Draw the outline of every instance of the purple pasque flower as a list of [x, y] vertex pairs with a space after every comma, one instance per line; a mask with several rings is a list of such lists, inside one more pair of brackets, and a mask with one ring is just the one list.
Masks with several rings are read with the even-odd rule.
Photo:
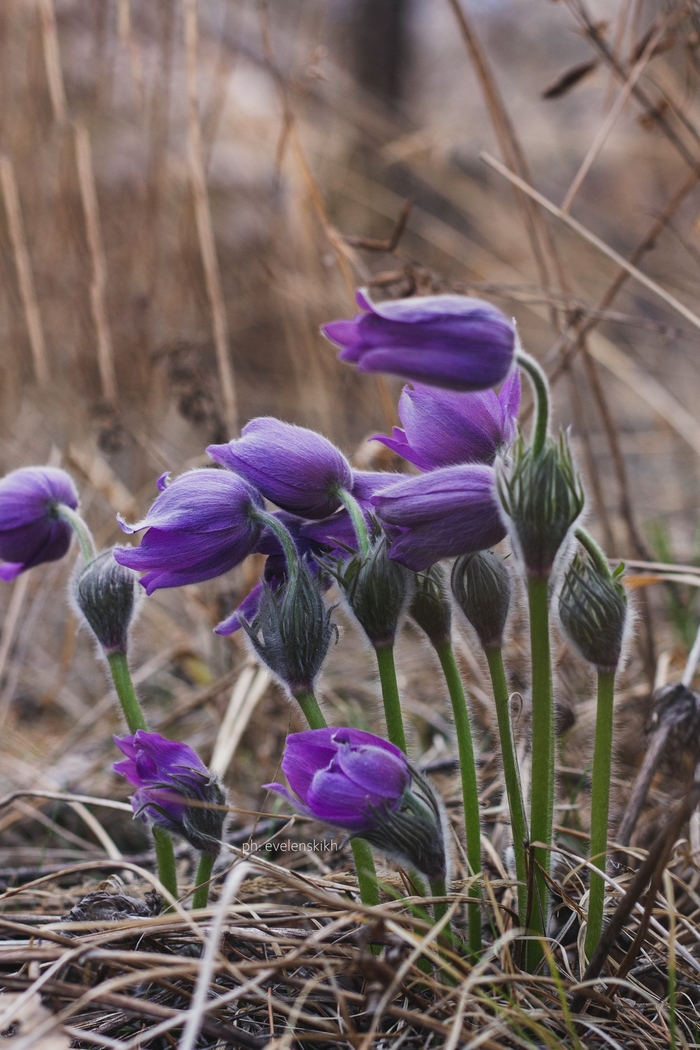
[[209, 446], [207, 452], [216, 462], [243, 477], [260, 491], [264, 497], [284, 510], [313, 519], [325, 518], [340, 507], [339, 491], [352, 489], [353, 474], [348, 460], [329, 440], [312, 430], [287, 423], [272, 417], [259, 417], [250, 422], [242, 429], [242, 437], [226, 444]]
[[149, 595], [157, 589], [195, 583], [222, 575], [241, 562], [251, 553], [260, 537], [263, 527], [256, 514], [264, 506], [261, 495], [242, 478], [228, 471], [202, 468], [177, 477], [161, 491], [144, 519], [130, 526], [119, 518], [122, 529], [128, 534], [147, 529], [139, 548], [117, 547], [113, 555], [120, 564], [144, 573], [140, 581]]
[[346, 830], [351, 836], [364, 838], [381, 851], [415, 868], [432, 879], [445, 876], [446, 860], [440, 806], [431, 786], [412, 765], [401, 750], [380, 737], [356, 729], [328, 727], [289, 735], [281, 765], [292, 791], [279, 784], [263, 785], [288, 799], [297, 810], [305, 815]]
[[340, 359], [357, 365], [359, 371], [391, 373], [415, 381], [459, 391], [483, 390], [501, 383], [511, 371], [515, 350], [515, 329], [513, 323], [499, 310], [488, 302], [456, 294], [416, 297], [375, 303], [370, 300], [366, 288], [356, 292], [357, 303], [363, 311], [351, 320], [338, 320], [322, 326], [322, 332], [329, 340], [342, 348]]
[[114, 737], [115, 742], [126, 758], [114, 764], [114, 771], [125, 777], [137, 790], [132, 798], [133, 812], [145, 822], [155, 824], [184, 838], [199, 851], [217, 855], [220, 849], [225, 813], [219, 808], [225, 804], [225, 797], [217, 779], [188, 745], [167, 740], [159, 734], [138, 730], [135, 734], [121, 738]]
[[420, 476], [410, 477], [380, 492], [373, 500], [377, 516], [390, 538], [389, 556], [415, 571], [422, 571], [444, 558], [461, 555], [493, 546], [506, 536], [495, 492], [495, 473], [492, 467], [479, 464], [468, 464], [441, 468]]
[[60, 559], [68, 552], [72, 536], [72, 526], [57, 515], [62, 505], [74, 511], [78, 505], [78, 494], [72, 479], [65, 471], [55, 467], [36, 467], [18, 468], [0, 479], [0, 580], [10, 581], [26, 570], [40, 564]]
[[377, 435], [373, 437], [424, 471], [464, 463], [479, 463], [492, 464], [501, 449], [510, 445], [514, 439], [521, 392], [519, 372], [515, 369], [504, 383], [498, 395], [492, 390], [461, 393], [420, 385], [404, 388], [399, 402], [398, 411], [403, 427], [393, 427], [393, 436]]

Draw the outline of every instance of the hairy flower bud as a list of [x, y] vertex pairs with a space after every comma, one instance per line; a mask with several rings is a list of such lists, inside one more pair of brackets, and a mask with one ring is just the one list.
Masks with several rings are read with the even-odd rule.
[[135, 816], [182, 837], [198, 851], [215, 856], [220, 852], [225, 816], [225, 795], [217, 779], [188, 745], [167, 740], [159, 734], [139, 730], [134, 735], [114, 740], [126, 759], [114, 764], [114, 770], [138, 789], [131, 800]]
[[126, 653], [129, 627], [133, 617], [137, 602], [136, 588], [138, 577], [134, 571], [117, 563], [113, 556], [113, 548], [98, 555], [76, 574], [73, 581], [73, 598], [82, 616], [98, 641], [107, 654], [118, 652]]
[[447, 866], [440, 805], [434, 790], [398, 747], [372, 734], [349, 728], [331, 727], [289, 735], [281, 765], [293, 794], [281, 784], [263, 785], [284, 796], [303, 814], [344, 829], [354, 837], [364, 838], [380, 851], [428, 876], [431, 880], [444, 877]]
[[445, 584], [445, 575], [440, 565], [436, 565], [425, 571], [415, 574], [415, 589], [409, 607], [409, 615], [425, 633], [435, 648], [449, 641], [451, 633], [452, 610]]
[[458, 604], [477, 634], [484, 650], [501, 647], [510, 604], [512, 588], [510, 574], [503, 558], [489, 550], [459, 557], [454, 564], [451, 579], [452, 591]]
[[561, 431], [558, 440], [547, 438], [541, 451], [537, 454], [520, 438], [514, 447], [513, 462], [499, 472], [497, 487], [502, 507], [508, 520], [511, 537], [529, 577], [546, 577], [550, 574], [557, 555], [564, 544], [572, 526], [583, 510], [584, 494], [580, 476], [573, 461], [567, 434]]
[[312, 691], [315, 680], [325, 659], [335, 628], [331, 620], [331, 611], [325, 608], [318, 580], [313, 576], [304, 560], [298, 557], [289, 569], [289, 577], [274, 590], [265, 582], [259, 599], [257, 614], [250, 624], [241, 616], [241, 624], [259, 658], [295, 697]]
[[393, 645], [401, 615], [407, 598], [410, 575], [408, 570], [402, 565], [388, 557], [386, 536], [381, 535], [372, 540], [369, 554], [365, 556], [358, 554], [337, 568], [334, 573], [352, 611], [373, 646], [379, 648]]
[[559, 610], [561, 622], [566, 634], [586, 661], [594, 665], [602, 671], [614, 671], [619, 663], [622, 649], [627, 613], [627, 597], [620, 579], [625, 566], [620, 565], [611, 578], [589, 559], [577, 555], [567, 570], [559, 598]]

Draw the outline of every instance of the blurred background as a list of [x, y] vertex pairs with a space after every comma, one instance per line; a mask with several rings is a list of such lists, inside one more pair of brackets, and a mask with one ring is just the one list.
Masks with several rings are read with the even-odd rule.
[[[621, 781], [637, 763], [649, 688], [681, 665], [696, 630], [699, 402], [700, 170], [700, 7], [692, 0], [102, 0], [2, 0], [0, 27], [0, 470], [49, 461], [72, 471], [100, 546], [119, 541], [116, 513], [138, 518], [156, 495], [156, 477], [204, 463], [206, 444], [234, 436], [253, 415], [269, 414], [322, 430], [361, 465], [401, 469], [365, 439], [393, 423], [400, 382], [354, 374], [318, 334], [322, 321], [352, 315], [354, 287], [367, 284], [378, 298], [454, 290], [484, 296], [516, 317], [525, 348], [543, 362], [554, 383], [557, 422], [572, 427], [589, 497], [591, 526], [611, 555], [632, 560], [640, 637], [620, 700], [631, 739], [620, 742]], [[126, 796], [111, 772], [111, 732], [119, 730], [103, 671], [65, 602], [70, 559], [34, 570], [0, 591], [0, 716], [3, 744], [0, 791], [36, 788]], [[262, 566], [251, 563], [222, 579], [145, 600], [131, 660], [154, 727], [188, 741], [208, 758], [218, 745], [243, 827], [278, 759], [292, 713], [274, 687], [248, 669], [242, 641], [215, 638], [210, 629], [250, 588]], [[105, 848], [79, 814], [21, 799], [0, 811], [1, 872], [52, 851], [56, 860]], [[347, 623], [322, 688], [333, 719], [378, 726], [373, 665]], [[436, 761], [451, 748], [447, 709], [435, 693], [430, 657], [409, 631], [402, 643], [402, 682], [419, 749]], [[589, 743], [592, 713], [586, 674], [561, 665], [560, 702], [569, 712], [573, 769]], [[464, 633], [459, 650], [478, 717], [488, 731], [492, 718], [482, 669]], [[126, 818], [104, 817], [123, 847], [137, 851], [147, 840]], [[638, 561], [687, 565], [669, 587]], [[512, 183], [498, 163], [545, 198], [548, 208]], [[516, 674], [522, 648], [516, 626], [513, 640]]]

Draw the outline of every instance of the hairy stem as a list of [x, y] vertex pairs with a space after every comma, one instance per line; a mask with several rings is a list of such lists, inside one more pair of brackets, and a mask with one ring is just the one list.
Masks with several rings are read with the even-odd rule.
[[379, 672], [388, 738], [396, 746], [406, 753], [407, 747], [402, 715], [394, 658], [394, 649], [392, 644], [375, 648]]
[[192, 902], [192, 909], [195, 910], [206, 907], [208, 903], [209, 891], [209, 884], [216, 858], [213, 854], [202, 853], [200, 859], [195, 879], [195, 887]]
[[575, 531], [576, 537], [585, 549], [598, 570], [609, 580], [612, 575], [606, 555], [595, 539], [591, 536], [585, 528], [581, 527], [577, 527]]
[[311, 729], [316, 729], [327, 728], [327, 722], [320, 708], [314, 693], [309, 691], [294, 695]]
[[338, 491], [338, 497], [350, 515], [357, 538], [359, 546], [359, 552], [363, 557], [367, 557], [370, 551], [370, 541], [367, 526], [362, 509], [353, 495], [345, 489], [340, 488]]
[[528, 354], [521, 350], [516, 355], [516, 361], [526, 372], [533, 388], [536, 404], [536, 412], [531, 441], [533, 453], [536, 457], [542, 450], [549, 430], [550, 410], [550, 402], [549, 383], [541, 366]]
[[293, 564], [297, 561], [299, 556], [291, 534], [284, 524], [272, 514], [263, 510], [255, 510], [255, 517], [272, 531], [280, 542], [284, 552], [287, 563], [288, 569], [291, 570]]
[[151, 829], [153, 836], [156, 856], [158, 877], [161, 883], [175, 900], [179, 895], [173, 845], [172, 839], [166, 830], [154, 824]]
[[95, 558], [96, 553], [96, 549], [92, 533], [84, 520], [76, 511], [64, 504], [57, 504], [55, 511], [56, 515], [70, 524], [78, 540], [84, 562], [87, 564]]
[[[471, 875], [478, 875], [481, 871], [481, 832], [477, 772], [469, 716], [464, 689], [450, 640], [435, 647], [448, 688], [452, 705], [460, 763], [466, 839], [466, 852]], [[476, 955], [481, 952], [481, 911], [479, 903], [475, 901], [468, 904], [468, 937], [470, 950]], [[470, 895], [480, 896], [480, 887], [475, 885]]]
[[[608, 834], [609, 802], [613, 732], [613, 708], [615, 675], [614, 671], [598, 671], [598, 690], [592, 780], [590, 860], [601, 872], [605, 873]], [[586, 955], [590, 960], [601, 937], [604, 911], [605, 883], [603, 876], [590, 871], [588, 920], [585, 944]]]
[[527, 820], [523, 801], [517, 757], [512, 730], [509, 707], [509, 695], [501, 647], [485, 650], [491, 677], [499, 731], [504, 777], [510, 812], [516, 872], [518, 884], [517, 891], [519, 918], [521, 924], [525, 924], [527, 911], [527, 880], [526, 845], [528, 838]]
[[[554, 713], [549, 624], [548, 577], [531, 577], [528, 582], [531, 642], [532, 708], [531, 830], [530, 839], [549, 847], [552, 843], [554, 796]], [[536, 935], [545, 936], [547, 924], [549, 899], [548, 885], [544, 872], [549, 873], [551, 856], [550, 850], [541, 847], [534, 850], [533, 861], [535, 868], [533, 881], [534, 897], [531, 909], [530, 930]], [[535, 941], [529, 941], [527, 955], [528, 969], [533, 970], [542, 958], [542, 946]]]

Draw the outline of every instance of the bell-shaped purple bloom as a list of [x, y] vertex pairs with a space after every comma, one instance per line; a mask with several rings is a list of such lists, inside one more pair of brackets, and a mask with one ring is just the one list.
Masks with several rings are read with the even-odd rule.
[[492, 464], [501, 449], [510, 445], [515, 437], [516, 419], [520, 402], [520, 374], [515, 370], [507, 379], [498, 395], [492, 390], [467, 393], [458, 393], [420, 385], [404, 388], [399, 402], [398, 411], [403, 427], [394, 427], [392, 436], [376, 435], [374, 439], [381, 442], [398, 454], [424, 471], [464, 463], [479, 463]]
[[65, 471], [54, 467], [28, 467], [15, 470], [0, 480], [0, 580], [11, 581], [24, 571], [34, 566], [62, 558], [68, 551], [73, 533], [70, 524], [58, 517], [57, 510], [62, 504], [74, 511], [78, 505], [78, 494], [72, 479]]
[[320, 821], [330, 823], [356, 834], [369, 830], [375, 826], [375, 809], [397, 809], [412, 778], [406, 757], [400, 749], [373, 734], [350, 728], [330, 727], [288, 735], [281, 766], [293, 793], [280, 784], [265, 785], [288, 799], [299, 811]]
[[242, 478], [228, 471], [204, 468], [195, 470], [174, 479], [157, 497], [145, 519], [129, 526], [120, 519], [121, 528], [128, 534], [147, 529], [139, 548], [115, 547], [114, 557], [121, 564], [144, 573], [140, 581], [149, 595], [157, 589], [195, 583], [222, 575], [241, 562], [251, 553], [260, 537], [263, 528], [255, 513], [264, 506], [260, 494]]
[[511, 321], [498, 309], [485, 301], [455, 294], [420, 297], [373, 303], [364, 289], [357, 291], [357, 303], [363, 311], [351, 320], [339, 320], [323, 325], [322, 330], [328, 339], [342, 348], [340, 359], [357, 365], [359, 371], [391, 373], [415, 381], [459, 391], [485, 390], [502, 382], [511, 371], [515, 349], [515, 330]]
[[441, 468], [426, 474], [409, 478], [382, 491], [373, 500], [378, 518], [385, 528], [390, 540], [389, 556], [415, 571], [422, 571], [444, 558], [465, 554], [491, 547], [505, 537], [506, 530], [501, 519], [495, 491], [495, 477], [493, 468], [485, 465], [468, 464]]
[[259, 417], [250, 422], [242, 429], [242, 437], [227, 444], [209, 446], [207, 452], [217, 463], [242, 476], [268, 499], [282, 509], [313, 519], [324, 518], [340, 507], [339, 490], [352, 488], [353, 476], [351, 467], [344, 455], [326, 438], [312, 430], [287, 423], [272, 417]]
[[399, 748], [372, 734], [349, 728], [329, 728], [289, 735], [281, 765], [292, 791], [279, 784], [264, 785], [288, 799], [296, 809], [306, 815], [348, 831], [351, 837], [362, 837], [380, 851], [434, 879], [444, 877], [447, 868], [440, 804], [431, 786]]
[[[125, 777], [137, 790], [132, 798], [134, 813], [142, 819], [183, 837], [198, 850], [215, 855], [219, 852], [225, 815], [220, 808], [225, 802], [224, 794], [216, 778], [188, 745], [167, 740], [159, 734], [138, 730], [135, 734], [114, 740], [126, 759], [114, 764], [114, 771]], [[200, 804], [192, 807], [192, 801]]]

